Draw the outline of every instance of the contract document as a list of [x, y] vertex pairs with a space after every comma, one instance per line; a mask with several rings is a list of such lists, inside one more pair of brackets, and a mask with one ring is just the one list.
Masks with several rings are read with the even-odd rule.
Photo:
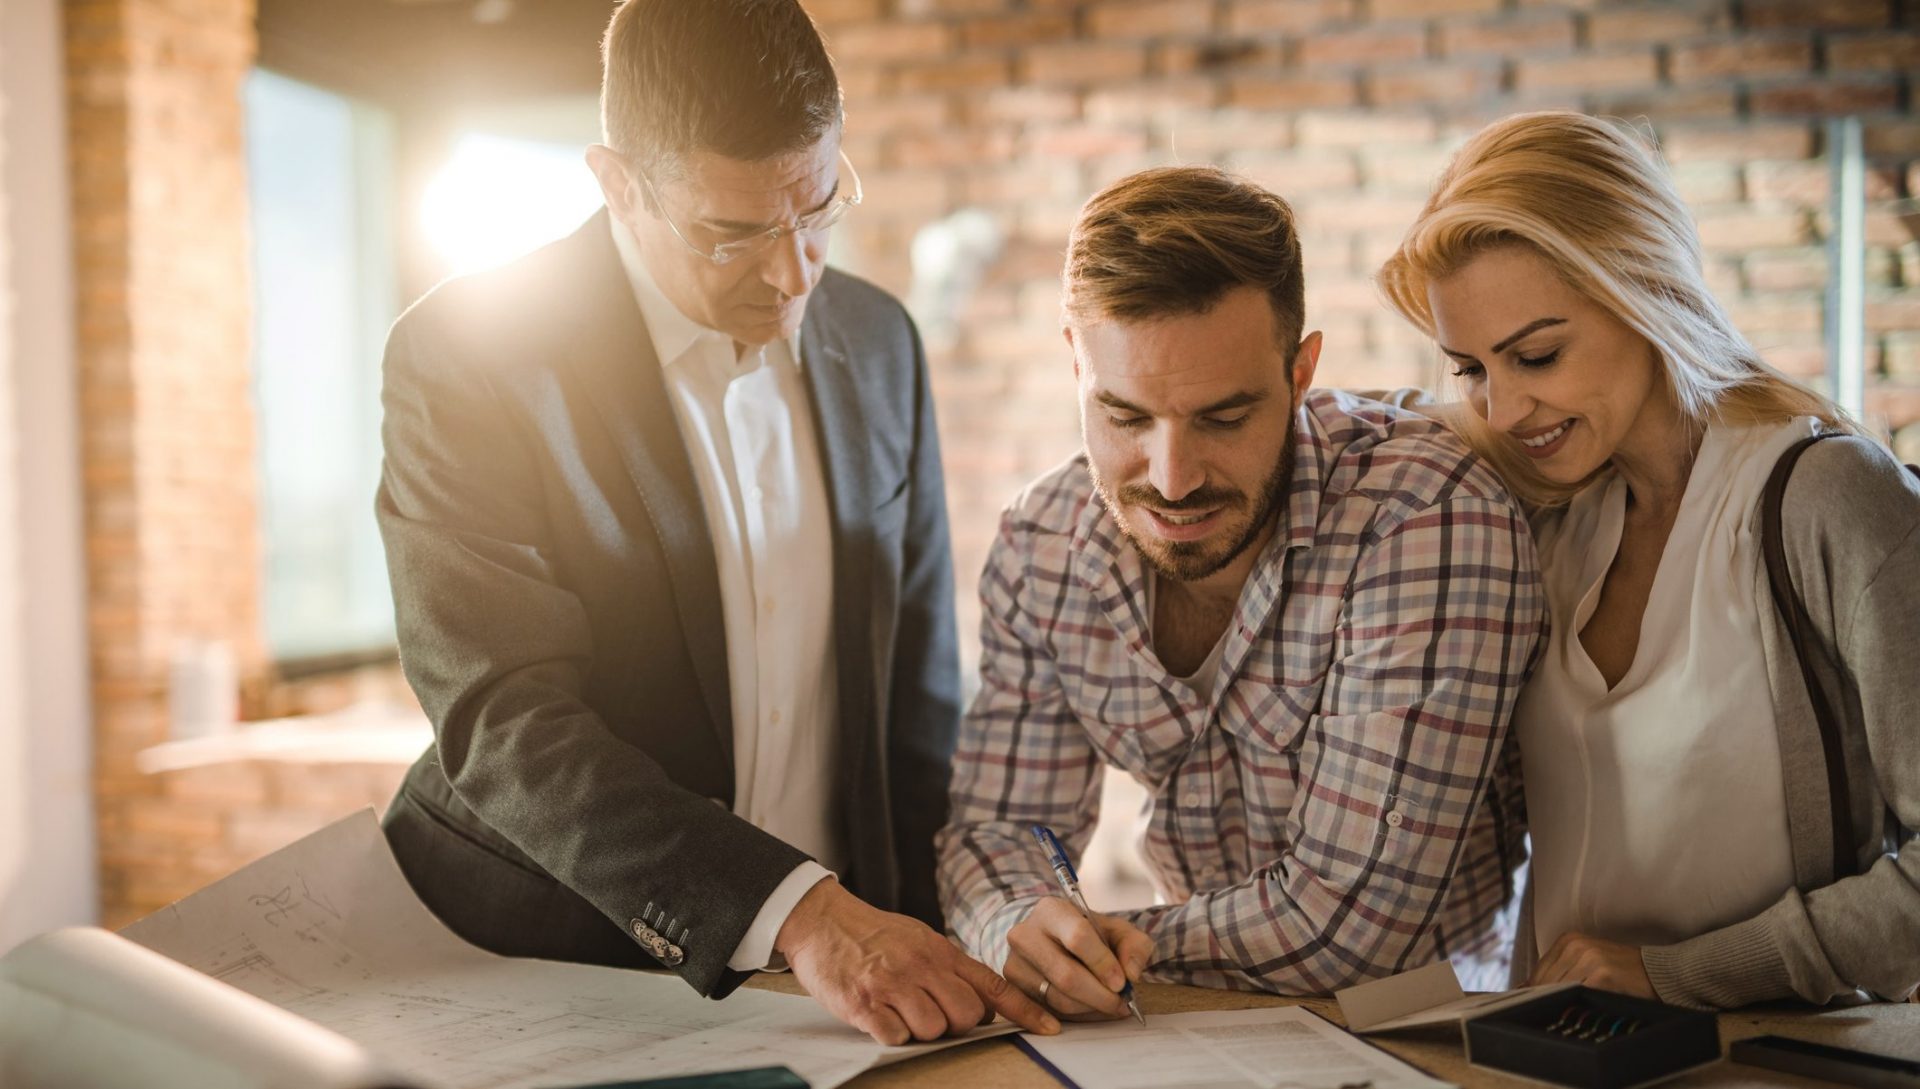
[[1089, 1024], [1070, 1024], [1058, 1037], [1021, 1036], [1019, 1044], [1065, 1084], [1083, 1089], [1344, 1089], [1439, 1089], [1448, 1085], [1355, 1038], [1298, 1006], [1247, 1010], [1152, 1015], [1145, 1028], [1129, 1020]]
[[[467, 944], [444, 927], [413, 895], [369, 809], [314, 834], [123, 930], [120, 936], [222, 983], [218, 990], [244, 1003], [258, 1000], [318, 1027], [304, 1042], [328, 1071], [380, 1070], [385, 1082], [451, 1089], [525, 1089], [785, 1065], [819, 1089], [836, 1087], [866, 1069], [1013, 1029], [991, 1025], [963, 1039], [890, 1049], [839, 1023], [808, 998], [742, 989], [721, 1002], [704, 999], [673, 975], [496, 956]], [[193, 1039], [193, 1003], [139, 1002], [150, 1036]], [[69, 989], [95, 993], [115, 987], [109, 965], [70, 972]], [[345, 1075], [290, 1081], [238, 1076], [228, 1084], [367, 1085]], [[86, 995], [42, 995], [37, 1001], [86, 1005]], [[45, 986], [61, 974], [42, 965], [34, 976]]]

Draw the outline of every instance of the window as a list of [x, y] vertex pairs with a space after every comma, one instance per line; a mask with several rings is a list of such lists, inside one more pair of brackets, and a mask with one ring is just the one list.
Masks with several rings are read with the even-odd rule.
[[394, 628], [384, 557], [371, 506], [379, 472], [380, 370], [385, 332], [398, 311], [392, 238], [392, 128], [384, 113], [266, 71], [255, 71], [246, 85], [248, 159], [254, 251], [254, 359], [260, 504], [265, 558], [264, 615], [268, 645], [278, 661], [345, 654], [393, 646]]
[[397, 208], [396, 126], [384, 111], [267, 71], [255, 71], [246, 87], [255, 302], [254, 367], [265, 570], [264, 614], [268, 645], [277, 661], [325, 659], [390, 649], [395, 641], [390, 591], [372, 502], [380, 471], [381, 363], [386, 333], [404, 301], [396, 278], [401, 237], [414, 238], [413, 212], [441, 275], [455, 275], [508, 261], [576, 229], [600, 204], [599, 190], [583, 160], [584, 147], [597, 136], [597, 101], [589, 96], [529, 104], [467, 119], [416, 209]]
[[461, 136], [444, 166], [427, 186], [420, 211], [422, 228], [449, 275], [502, 264], [574, 231], [601, 206], [599, 186], [584, 161], [585, 141], [575, 144], [477, 132]]

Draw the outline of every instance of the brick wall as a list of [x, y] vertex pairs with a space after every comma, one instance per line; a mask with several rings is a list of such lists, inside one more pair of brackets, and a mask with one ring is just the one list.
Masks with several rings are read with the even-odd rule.
[[[260, 567], [248, 350], [250, 315], [241, 86], [255, 52], [252, 0], [71, 0], [65, 5], [69, 148], [73, 208], [95, 759], [103, 921], [115, 926], [183, 895], [293, 834], [381, 795], [357, 770], [278, 772], [245, 765], [144, 777], [134, 767], [135, 753], [167, 738], [168, 668], [178, 641], [216, 639], [232, 644], [252, 688], [264, 673], [259, 617]], [[291, 819], [262, 816], [262, 807], [292, 811]]]
[[862, 172], [870, 199], [841, 229], [863, 270], [904, 296], [912, 282], [910, 244], [922, 227], [962, 209], [983, 209], [1004, 240], [951, 335], [930, 338], [954, 521], [966, 655], [974, 655], [974, 583], [1000, 508], [1024, 482], [1077, 449], [1070, 360], [1057, 332], [1057, 277], [1066, 228], [1084, 197], [1130, 170], [1174, 162], [1222, 164], [1276, 189], [1298, 209], [1306, 254], [1308, 323], [1327, 332], [1320, 382], [1355, 387], [1437, 382], [1433, 351], [1378, 302], [1369, 278], [1416, 213], [1451, 148], [1486, 120], [1526, 108], [1569, 107], [1645, 120], [1661, 140], [1703, 231], [1715, 284], [1741, 326], [1775, 364], [1800, 376], [1821, 374], [1827, 183], [1820, 124], [1831, 113], [1861, 113], [1870, 160], [1868, 243], [1869, 412], [1882, 427], [1901, 428], [1909, 459], [1920, 453], [1920, 250], [1915, 219], [1893, 205], [1920, 190], [1920, 124], [1913, 115], [1914, 74], [1920, 69], [1920, 8], [1908, 0], [1672, 0], [1658, 2], [1472, 0], [811, 0], [848, 92], [847, 152]]

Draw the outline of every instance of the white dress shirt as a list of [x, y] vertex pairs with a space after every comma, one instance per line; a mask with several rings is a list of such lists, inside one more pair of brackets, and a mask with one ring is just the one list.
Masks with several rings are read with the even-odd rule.
[[832, 617], [832, 541], [830, 509], [797, 337], [742, 350], [730, 337], [690, 320], [661, 293], [628, 229], [612, 219], [614, 240], [653, 344], [697, 483], [717, 565], [725, 628], [735, 756], [735, 813], [815, 858], [790, 873], [763, 905], [729, 961], [730, 969], [748, 971], [770, 966], [776, 933], [803, 895], [845, 860], [834, 797], [837, 699]]
[[1754, 591], [1761, 547], [1754, 514], [1766, 480], [1784, 448], [1813, 431], [1810, 418], [1783, 425], [1709, 428], [1702, 442], [1649, 595], [1634, 660], [1611, 690], [1578, 639], [1596, 607], [1623, 533], [1627, 486], [1616, 476], [1592, 485], [1538, 527], [1539, 555], [1552, 621], [1550, 647], [1515, 708], [1534, 857], [1535, 939], [1541, 952], [1569, 930], [1636, 945], [1669, 944], [1749, 918], [1775, 903], [1794, 883], [1781, 760], [1761, 630], [1773, 605]]

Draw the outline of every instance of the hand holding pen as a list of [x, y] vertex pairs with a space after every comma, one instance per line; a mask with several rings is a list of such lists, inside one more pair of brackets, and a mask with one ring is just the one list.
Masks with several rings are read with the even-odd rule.
[[1133, 984], [1152, 957], [1153, 939], [1123, 919], [1094, 914], [1081, 892], [1073, 866], [1052, 830], [1037, 824], [1032, 830], [1060, 885], [1063, 896], [1043, 898], [1008, 934], [1009, 954], [1003, 973], [1005, 977], [1067, 1020], [1090, 1020], [1132, 1016], [1145, 1023], [1133, 996]]

